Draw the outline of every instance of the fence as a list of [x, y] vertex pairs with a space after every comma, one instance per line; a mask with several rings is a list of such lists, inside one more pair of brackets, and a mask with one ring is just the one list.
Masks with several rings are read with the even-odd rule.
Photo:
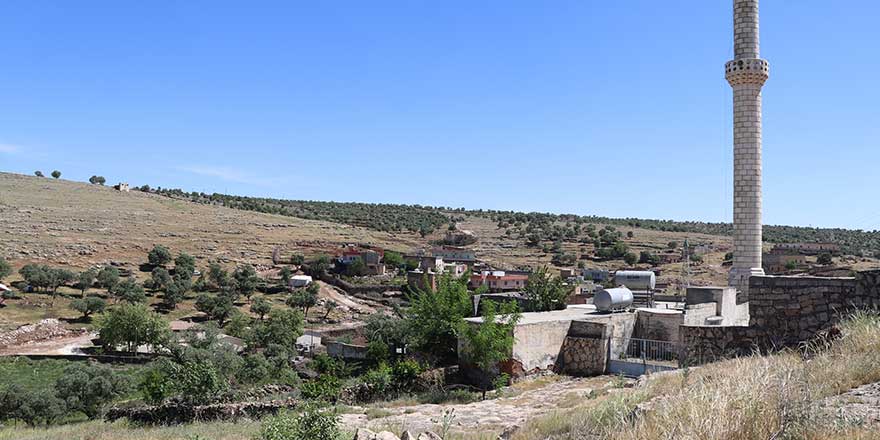
[[608, 372], [614, 374], [623, 374], [629, 376], [639, 376], [647, 373], [672, 370], [677, 369], [679, 364], [679, 357], [680, 349], [679, 344], [672, 342], [633, 338], [612, 338], [609, 345]]

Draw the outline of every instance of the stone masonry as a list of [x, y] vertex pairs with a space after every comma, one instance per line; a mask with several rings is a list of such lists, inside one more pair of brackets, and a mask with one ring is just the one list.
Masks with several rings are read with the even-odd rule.
[[824, 334], [831, 335], [836, 324], [856, 310], [880, 310], [880, 271], [865, 271], [852, 278], [788, 277], [764, 276], [751, 278], [749, 289], [750, 326], [682, 326], [679, 331], [681, 343], [686, 352], [687, 363], [692, 364], [708, 362], [723, 358], [750, 354], [755, 351], [764, 351], [787, 347], [794, 347]]
[[734, 33], [735, 59], [725, 64], [726, 78], [733, 89], [734, 109], [734, 259], [729, 278], [730, 285], [747, 292], [749, 276], [763, 276], [762, 261], [762, 201], [761, 197], [762, 173], [761, 151], [762, 147], [762, 131], [761, 90], [769, 75], [769, 62], [760, 59], [759, 36], [758, 0], [734, 0]]

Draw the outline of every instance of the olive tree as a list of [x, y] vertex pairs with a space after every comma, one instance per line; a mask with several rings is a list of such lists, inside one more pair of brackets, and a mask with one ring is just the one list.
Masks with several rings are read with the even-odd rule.
[[113, 350], [121, 346], [128, 352], [135, 352], [140, 345], [148, 345], [154, 347], [160, 347], [166, 345], [170, 337], [170, 328], [168, 322], [142, 304], [127, 304], [123, 303], [113, 307], [106, 313], [101, 316], [98, 322], [99, 336], [104, 347]]

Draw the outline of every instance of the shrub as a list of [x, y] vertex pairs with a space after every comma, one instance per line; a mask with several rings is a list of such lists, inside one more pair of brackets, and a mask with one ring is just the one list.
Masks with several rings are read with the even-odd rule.
[[833, 261], [832, 256], [830, 253], [821, 253], [817, 258], [817, 263], [823, 265], [827, 265], [832, 264]]
[[332, 409], [322, 410], [318, 407], [313, 405], [308, 405], [298, 414], [286, 412], [267, 419], [262, 424], [257, 440], [340, 440], [344, 437], [339, 427], [339, 417]]
[[89, 183], [94, 184], [104, 185], [106, 181], [106, 179], [102, 176], [101, 176], [94, 175], [89, 178]]
[[56, 381], [55, 388], [57, 396], [64, 401], [68, 410], [82, 412], [90, 419], [94, 419], [100, 416], [104, 406], [127, 391], [129, 387], [128, 381], [108, 367], [101, 365], [93, 365], [78, 363], [74, 363], [65, 369], [62, 376]]
[[56, 179], [60, 178], [62, 174], [61, 172], [57, 170], [53, 170], [51, 174], [52, 177]]
[[174, 391], [174, 386], [173, 382], [163, 369], [158, 366], [154, 366], [146, 371], [138, 385], [138, 389], [141, 393], [145, 402], [152, 405], [158, 405], [164, 402], [164, 400], [172, 395]]
[[38, 170], [34, 172], [34, 175], [37, 177], [44, 177], [44, 174], [42, 173], [43, 172]]
[[335, 402], [338, 397], [341, 390], [341, 384], [338, 378], [334, 376], [325, 374], [320, 376], [316, 379], [302, 384], [300, 388], [300, 393], [302, 398], [308, 400]]
[[8, 276], [12, 273], [12, 268], [10, 264], [4, 259], [0, 256], [0, 282], [4, 278]]
[[573, 290], [573, 286], [566, 285], [564, 281], [558, 276], [551, 276], [547, 267], [542, 267], [531, 273], [523, 293], [528, 300], [529, 311], [538, 312], [557, 310], [565, 308], [567, 298]]
[[406, 392], [413, 391], [417, 388], [419, 377], [424, 371], [422, 367], [417, 361], [409, 359], [405, 359], [399, 361], [393, 365], [391, 373], [394, 386], [400, 391]]

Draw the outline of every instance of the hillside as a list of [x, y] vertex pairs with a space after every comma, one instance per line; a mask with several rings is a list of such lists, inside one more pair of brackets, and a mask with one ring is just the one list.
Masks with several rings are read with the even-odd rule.
[[[671, 242], [710, 246], [711, 250], [701, 263], [691, 264], [689, 278], [681, 263], [660, 265], [660, 281], [676, 285], [688, 278], [692, 284], [725, 284], [727, 268], [721, 264], [732, 243], [724, 228], [702, 223], [675, 223], [644, 220], [460, 210], [417, 206], [291, 201], [266, 204], [270, 199], [195, 194], [174, 190], [120, 192], [108, 187], [64, 180], [0, 173], [0, 239], [4, 243], [0, 254], [18, 267], [28, 262], [41, 262], [78, 268], [114, 262], [127, 266], [142, 264], [145, 254], [156, 244], [193, 254], [202, 264], [206, 262], [270, 264], [276, 247], [284, 255], [299, 253], [309, 256], [333, 252], [346, 243], [370, 244], [402, 252], [429, 247], [432, 242], [443, 239], [450, 223], [458, 230], [472, 232], [478, 241], [470, 246], [481, 259], [497, 267], [509, 269], [543, 266], [572, 267], [576, 263], [613, 270], [628, 267], [620, 258], [599, 260], [591, 258], [597, 250], [588, 228], [613, 227], [631, 253], [660, 252]], [[876, 266], [874, 259], [852, 257], [843, 262], [855, 268]], [[554, 256], [569, 256], [568, 262], [553, 261]], [[810, 228], [793, 228], [801, 234]]]

